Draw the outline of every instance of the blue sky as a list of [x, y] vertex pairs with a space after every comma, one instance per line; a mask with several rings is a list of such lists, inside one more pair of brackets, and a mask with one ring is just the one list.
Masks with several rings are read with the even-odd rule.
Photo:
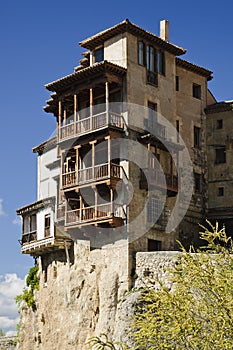
[[[159, 35], [159, 20], [164, 19], [170, 20], [170, 41], [188, 50], [183, 58], [213, 71], [214, 78], [208, 85], [218, 101], [233, 99], [233, 48], [232, 44], [233, 30], [232, 14], [233, 5], [231, 1], [218, 2], [198, 0], [194, 2], [180, 1], [121, 1], [77, 1], [69, 0], [62, 2], [52, 0], [48, 1], [42, 0], [37, 2], [25, 0], [18, 1], [1, 2], [0, 18], [1, 61], [0, 70], [0, 113], [1, 117], [0, 136], [1, 178], [0, 187], [0, 284], [7, 274], [18, 274], [16, 278], [23, 279], [33, 261], [30, 257], [21, 255], [19, 242], [21, 229], [16, 219], [15, 210], [20, 207], [36, 200], [36, 155], [31, 152], [32, 148], [51, 136], [55, 128], [55, 119], [42, 111], [49, 94], [43, 86], [47, 83], [72, 72], [74, 66], [78, 65], [82, 50], [78, 46], [78, 42], [127, 18], [134, 23]], [[0, 290], [0, 301], [2, 295]]]

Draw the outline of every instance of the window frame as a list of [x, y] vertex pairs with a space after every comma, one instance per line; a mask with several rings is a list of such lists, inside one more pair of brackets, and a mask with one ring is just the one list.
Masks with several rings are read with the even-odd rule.
[[225, 187], [222, 186], [218, 187], [218, 189], [217, 196], [220, 197], [224, 197], [224, 188]]
[[215, 150], [215, 164], [225, 164], [226, 162], [226, 146], [222, 146], [220, 147], [216, 147]]
[[193, 132], [193, 142], [194, 148], [196, 148], [200, 149], [202, 144], [201, 133], [201, 128], [197, 126], [194, 125]]
[[223, 119], [217, 119], [216, 124], [216, 129], [219, 129], [217, 130], [222, 129], [223, 129]]
[[192, 88], [192, 96], [197, 99], [201, 99], [201, 95], [202, 91], [201, 92], [202, 88], [201, 90], [201, 85], [196, 83], [193, 83]]
[[[99, 63], [104, 61], [104, 46], [103, 46], [96, 48], [93, 53], [94, 59], [94, 63]], [[96, 54], [97, 52], [101, 52], [102, 55], [101, 56], [102, 59], [98, 60], [96, 58]]]

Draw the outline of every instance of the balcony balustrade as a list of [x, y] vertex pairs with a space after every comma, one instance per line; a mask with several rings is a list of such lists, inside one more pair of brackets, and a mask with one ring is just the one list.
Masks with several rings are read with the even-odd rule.
[[111, 178], [116, 179], [120, 179], [122, 176], [122, 168], [120, 165], [112, 163], [106, 163], [98, 165], [97, 165], [93, 167], [89, 167], [84, 169], [81, 169], [77, 171], [73, 171], [68, 173], [62, 174], [62, 184], [63, 188], [66, 188], [70, 187], [98, 181]]
[[[148, 182], [150, 186], [160, 187], [161, 188], [165, 188], [169, 191], [176, 192], [178, 192], [178, 176], [172, 174], [164, 173], [156, 171], [156, 169], [150, 169], [146, 168], [141, 170], [141, 174], [140, 187], [143, 189], [148, 188]], [[164, 179], [165, 176], [165, 181]]]
[[22, 245], [36, 240], [37, 238], [37, 231], [35, 230], [36, 231], [32, 231], [27, 233], [23, 233], [22, 235], [22, 239], [21, 241]]
[[87, 207], [85, 207], [73, 210], [70, 210], [66, 212], [66, 220], [65, 222], [66, 226], [73, 225], [83, 225], [95, 221], [93, 222], [102, 221], [107, 221], [116, 218], [124, 219], [124, 211], [122, 207], [122, 206], [114, 204], [115, 203], [106, 203], [108, 204], [103, 204]]
[[110, 111], [108, 112], [103, 112], [71, 123], [60, 127], [59, 137], [59, 141], [67, 140], [76, 136], [80, 136], [89, 132], [93, 131], [109, 126], [113, 126], [122, 129], [124, 128], [124, 123], [122, 115]]

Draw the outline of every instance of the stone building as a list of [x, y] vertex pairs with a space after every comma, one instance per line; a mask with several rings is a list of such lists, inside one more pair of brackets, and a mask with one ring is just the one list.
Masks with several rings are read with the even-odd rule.
[[[39, 349], [84, 349], [84, 343], [90, 335], [106, 332], [115, 339], [119, 339], [120, 321], [122, 317], [119, 302], [125, 292], [134, 285], [135, 261], [136, 252], [159, 251], [173, 251], [177, 249], [177, 239], [184, 245], [198, 244], [198, 226], [206, 217], [227, 219], [231, 218], [230, 195], [230, 162], [231, 136], [225, 135], [232, 112], [232, 103], [217, 103], [208, 89], [208, 81], [212, 79], [211, 71], [180, 58], [186, 50], [169, 42], [169, 23], [165, 20], [160, 22], [160, 36], [151, 33], [126, 20], [115, 26], [84, 40], [80, 44], [85, 50], [79, 66], [75, 67], [73, 73], [45, 86], [52, 94], [43, 110], [55, 116], [57, 131], [56, 136], [33, 149], [38, 155], [38, 201], [21, 208], [16, 212], [23, 217], [22, 252], [39, 258], [41, 290], [37, 293], [37, 312], [23, 308], [20, 341], [20, 349], [29, 349], [32, 343]], [[220, 159], [216, 168], [213, 164], [213, 158]], [[63, 330], [63, 321], [67, 324], [70, 331]], [[30, 319], [33, 331], [27, 333]], [[227, 169], [224, 160], [227, 154], [229, 165]], [[224, 200], [225, 192], [229, 198], [228, 202]], [[214, 138], [215, 133], [220, 138], [217, 142]]]

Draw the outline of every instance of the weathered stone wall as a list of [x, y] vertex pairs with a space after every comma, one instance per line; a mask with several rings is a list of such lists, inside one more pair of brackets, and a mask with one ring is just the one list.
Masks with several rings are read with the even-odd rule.
[[178, 252], [160, 252], [136, 253], [136, 259], [135, 288], [133, 294], [123, 282], [123, 276], [120, 272], [124, 270], [125, 261], [121, 258], [122, 246], [111, 250], [106, 249], [90, 251], [87, 245], [78, 243], [75, 248], [75, 262], [69, 267], [61, 255], [47, 265], [47, 283], [43, 284], [45, 271], [40, 273], [40, 290], [36, 294], [36, 310], [29, 309], [24, 303], [21, 308], [21, 327], [19, 341], [19, 350], [39, 349], [44, 350], [82, 350], [87, 349], [85, 343], [89, 337], [103, 333], [107, 334], [109, 339], [126, 341], [130, 324], [135, 308], [140, 288], [148, 287], [157, 288], [156, 282], [157, 278], [167, 281], [168, 273], [163, 270], [175, 263]]
[[128, 288], [127, 278], [128, 274], [127, 263], [127, 245], [122, 242], [100, 249], [90, 250], [89, 242], [78, 241], [74, 245], [74, 249], [70, 254], [71, 262], [69, 266], [65, 253], [52, 253], [42, 260], [40, 266], [40, 289], [36, 294], [36, 311], [31, 310], [24, 304], [21, 308], [21, 321], [19, 343], [19, 350], [39, 349], [44, 350], [57, 350], [64, 349], [68, 350], [85, 349], [85, 343], [89, 337], [95, 334], [106, 333], [110, 338], [115, 337], [117, 320], [120, 316], [120, 302]]
[[172, 251], [161, 251], [159, 252], [140, 252], [136, 254], [136, 273], [135, 288], [138, 289], [147, 287], [155, 289], [160, 287], [159, 286], [158, 280], [162, 281], [170, 287], [170, 282], [168, 281], [169, 273], [168, 269], [175, 265], [176, 260], [177, 262], [177, 257], [180, 252]]
[[0, 337], [0, 350], [15, 350], [16, 348], [16, 337], [12, 336], [12, 337], [3, 336], [5, 337]]

